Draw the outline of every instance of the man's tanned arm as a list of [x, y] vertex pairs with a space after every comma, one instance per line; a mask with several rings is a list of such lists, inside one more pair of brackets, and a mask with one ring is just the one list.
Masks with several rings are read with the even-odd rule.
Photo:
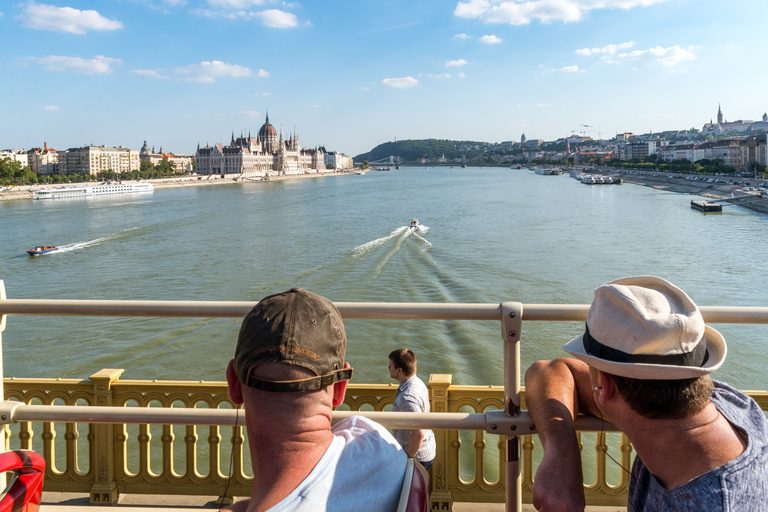
[[563, 358], [551, 361], [537, 361], [526, 371], [526, 402], [544, 449], [544, 456], [538, 468], [533, 488], [533, 506], [541, 512], [562, 512], [583, 511], [585, 507], [581, 458], [574, 423], [579, 413], [599, 415], [593, 400], [588, 365], [575, 359]]

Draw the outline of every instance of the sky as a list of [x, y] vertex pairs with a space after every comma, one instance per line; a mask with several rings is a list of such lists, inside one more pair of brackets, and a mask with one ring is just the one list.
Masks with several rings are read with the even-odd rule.
[[91, 144], [140, 148], [144, 141], [167, 152], [194, 154], [198, 144], [228, 143], [232, 133], [256, 135], [268, 112], [270, 122], [287, 136], [297, 130], [301, 147], [320, 147], [354, 156], [387, 141], [428, 138], [500, 142], [522, 138], [552, 140], [572, 134], [609, 138], [618, 133], [697, 128], [715, 118], [720, 103], [726, 121], [759, 120], [768, 109], [765, 21], [768, 17], [766, 0], [481, 0], [335, 0], [329, 1], [217, 0], [62, 0], [56, 4], [0, 0], [0, 46], [5, 71], [0, 82], [0, 148], [26, 149], [48, 145], [58, 150]]

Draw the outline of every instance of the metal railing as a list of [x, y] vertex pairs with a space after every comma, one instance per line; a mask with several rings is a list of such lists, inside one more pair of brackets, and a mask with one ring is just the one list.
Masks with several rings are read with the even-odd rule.
[[[18, 423], [20, 448], [33, 447], [34, 423], [42, 424], [43, 453], [51, 464], [46, 485], [67, 482], [67, 491], [88, 489], [92, 502], [114, 502], [120, 492], [199, 494], [204, 485], [221, 485], [225, 477], [222, 471], [221, 426], [242, 424], [242, 413], [219, 408], [231, 406], [223, 383], [119, 381], [122, 370], [102, 370], [86, 380], [34, 379], [42, 388], [27, 380], [8, 379], [8, 392], [2, 396], [17, 399], [0, 404], [1, 441], [7, 449], [8, 424]], [[530, 500], [535, 427], [523, 407], [521, 387], [520, 340], [522, 321], [584, 321], [589, 305], [529, 305], [507, 302], [499, 304], [346, 303], [336, 303], [344, 319], [415, 319], [500, 321], [504, 355], [504, 389], [475, 386], [451, 386], [451, 375], [433, 375], [430, 380], [433, 414], [388, 413], [382, 409], [394, 400], [394, 386], [350, 386], [345, 403], [351, 411], [334, 411], [334, 421], [358, 411], [363, 403], [375, 410], [359, 412], [390, 428], [435, 428], [439, 449], [433, 466], [431, 499], [433, 510], [450, 510], [453, 501], [506, 501], [508, 510], [521, 510], [524, 492]], [[27, 300], [7, 299], [0, 280], [0, 336], [5, 327], [5, 315], [185, 317], [244, 317], [255, 303], [241, 302]], [[588, 504], [620, 505], [629, 482], [623, 473], [618, 485], [608, 485], [605, 476], [605, 433], [596, 440], [597, 483], [585, 487]], [[705, 321], [721, 323], [768, 323], [768, 308], [701, 307]], [[231, 431], [233, 479], [230, 489], [236, 496], [250, 493], [242, 428]], [[463, 441], [459, 431], [473, 430], [474, 471], [467, 480], [459, 474]], [[498, 479], [489, 482], [485, 477], [486, 434], [498, 435]], [[138, 424], [138, 471], [129, 471], [127, 424]], [[153, 437], [150, 425], [161, 425], [162, 470], [153, 472], [150, 451]], [[208, 426], [207, 473], [201, 473], [198, 467], [198, 426]], [[65, 423], [64, 469], [57, 469], [55, 450], [56, 422]], [[173, 446], [178, 428], [184, 429], [184, 472], [176, 471]], [[86, 472], [80, 468], [78, 423], [88, 423]], [[578, 418], [577, 429], [599, 431], [602, 425], [593, 418]], [[629, 465], [631, 448], [623, 434], [620, 445], [622, 465]], [[762, 392], [752, 394], [765, 410], [768, 406], [768, 395]], [[74, 406], [78, 400], [97, 407]], [[188, 409], [169, 408], [178, 402]], [[34, 399], [43, 405], [30, 405]], [[474, 412], [460, 412], [468, 407]]]

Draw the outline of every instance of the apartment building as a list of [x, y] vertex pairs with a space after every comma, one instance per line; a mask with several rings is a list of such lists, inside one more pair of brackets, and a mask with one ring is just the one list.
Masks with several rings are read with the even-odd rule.
[[94, 175], [102, 171], [112, 170], [117, 173], [139, 171], [140, 165], [139, 152], [120, 146], [116, 148], [104, 146], [86, 146], [79, 148], [71, 148], [59, 155], [59, 173], [63, 175], [83, 175], [87, 174]]

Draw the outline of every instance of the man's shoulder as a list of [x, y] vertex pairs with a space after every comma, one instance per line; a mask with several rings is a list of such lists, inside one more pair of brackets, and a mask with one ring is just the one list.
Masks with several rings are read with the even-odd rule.
[[425, 383], [415, 374], [407, 380], [401, 387], [402, 394], [417, 394], [428, 393], [428, 389]]
[[399, 447], [397, 443], [388, 430], [378, 423], [363, 416], [355, 415], [339, 421], [332, 429], [333, 435], [344, 439], [348, 442], [357, 438], [364, 437], [376, 438], [379, 442], [386, 444], [392, 444]]
[[714, 381], [715, 386], [711, 396], [712, 401], [720, 412], [733, 424], [748, 431], [755, 430], [765, 437], [768, 433], [768, 425], [761, 407], [751, 398], [742, 392], [727, 384], [719, 381]]

